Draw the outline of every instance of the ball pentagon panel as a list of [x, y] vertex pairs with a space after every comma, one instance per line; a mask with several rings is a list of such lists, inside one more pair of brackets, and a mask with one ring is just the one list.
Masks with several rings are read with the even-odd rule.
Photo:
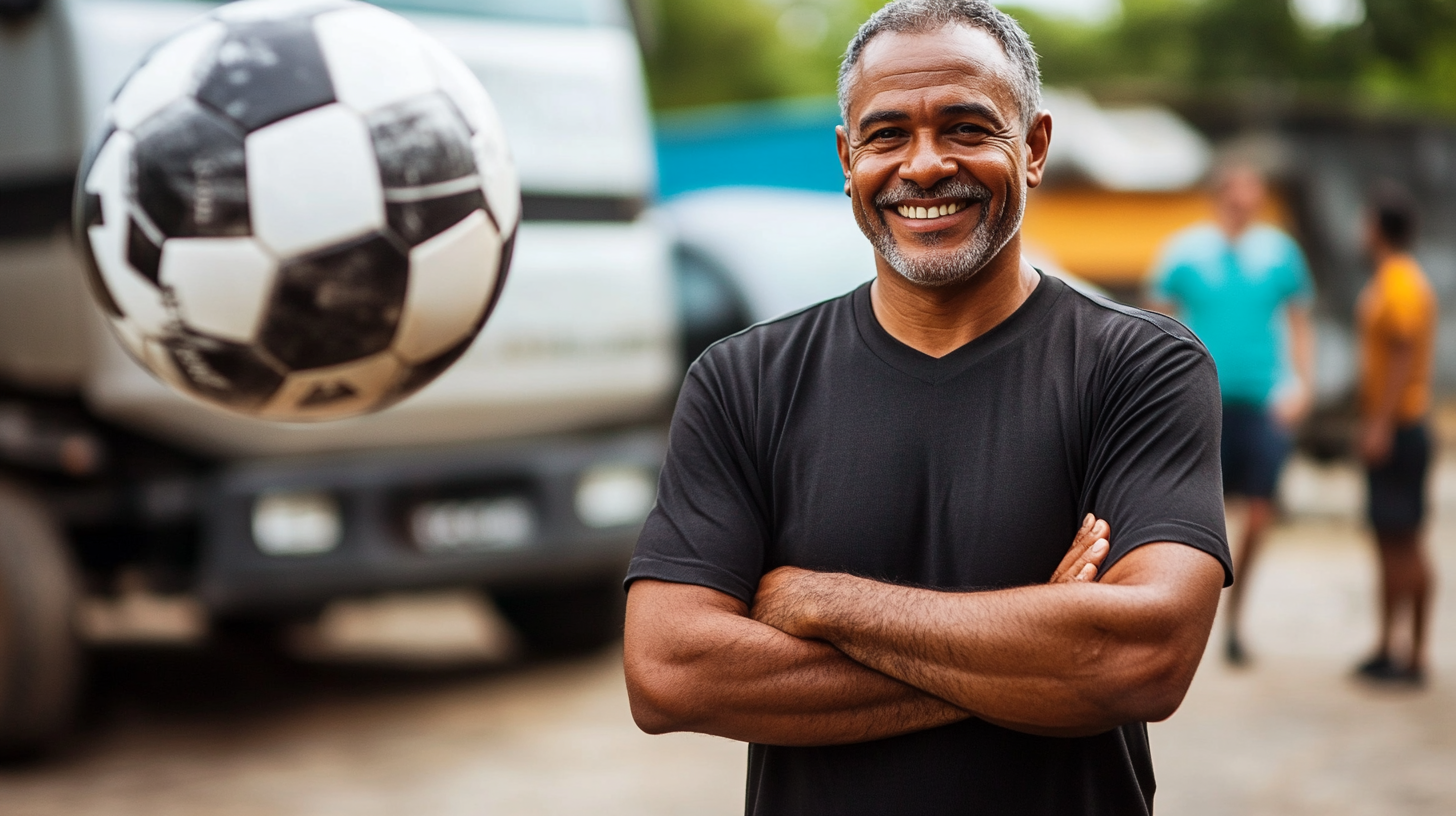
[[387, 236], [374, 235], [358, 241], [301, 258], [291, 259], [282, 263], [257, 341], [292, 371], [344, 364], [387, 349], [393, 340], [407, 293], [409, 266], [407, 252]]
[[188, 99], [175, 103], [148, 119], [135, 132], [135, 203], [165, 237], [242, 236], [251, 234], [243, 133], [232, 121]]
[[277, 363], [269, 359], [256, 346], [226, 341], [184, 327], [168, 334], [162, 341], [179, 375], [187, 384], [187, 388], [199, 395], [222, 404], [239, 408], [256, 409], [266, 404], [283, 382], [284, 375]]
[[309, 19], [300, 17], [281, 18], [228, 24], [224, 40], [217, 46], [215, 58], [196, 94], [198, 100], [238, 122], [245, 131], [252, 131], [297, 114], [335, 102], [332, 82]]

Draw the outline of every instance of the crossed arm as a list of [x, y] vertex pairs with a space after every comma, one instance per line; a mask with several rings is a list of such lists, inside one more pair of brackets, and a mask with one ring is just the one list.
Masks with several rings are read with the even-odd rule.
[[1095, 734], [1127, 722], [1164, 719], [1177, 709], [1196, 669], [1212, 622], [1224, 573], [1213, 557], [1181, 544], [1149, 544], [1128, 553], [1097, 582], [1095, 575], [1108, 550], [1106, 523], [1088, 519], [1049, 584], [995, 592], [949, 593], [891, 585], [847, 575], [781, 568], [763, 577], [752, 608], [731, 596], [703, 587], [646, 580], [634, 582], [628, 600], [625, 664], [634, 719], [647, 732], [694, 731], [767, 744], [808, 746], [850, 743], [894, 736], [976, 717], [1025, 732], [1056, 736]]

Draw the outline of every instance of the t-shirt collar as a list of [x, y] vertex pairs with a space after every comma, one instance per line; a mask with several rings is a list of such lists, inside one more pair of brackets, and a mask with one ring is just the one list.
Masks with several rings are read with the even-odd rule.
[[1040, 280], [1031, 294], [1011, 315], [985, 333], [940, 358], [932, 357], [901, 342], [887, 332], [874, 315], [870, 292], [872, 281], [863, 285], [852, 293], [854, 319], [860, 336], [872, 352], [886, 364], [907, 375], [933, 385], [945, 382], [959, 375], [998, 350], [1020, 338], [1035, 327], [1051, 305], [1067, 288], [1066, 284], [1037, 270]]

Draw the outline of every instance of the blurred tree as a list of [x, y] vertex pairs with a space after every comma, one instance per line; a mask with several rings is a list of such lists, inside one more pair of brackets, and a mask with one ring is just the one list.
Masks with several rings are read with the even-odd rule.
[[[1330, 29], [1312, 29], [1292, 13], [1288, 0], [1122, 0], [1122, 13], [1100, 24], [1050, 17], [1007, 4], [1007, 9], [1024, 24], [1042, 55], [1044, 76], [1049, 84], [1088, 87], [1096, 93], [1118, 97], [1186, 100], [1219, 96], [1234, 100], [1256, 98], [1334, 106], [1373, 106], [1456, 114], [1456, 0], [1364, 0], [1366, 13], [1359, 25]], [[638, 0], [651, 7], [658, 37], [646, 60], [655, 104], [661, 108], [832, 94], [839, 56], [854, 30], [884, 0]]]

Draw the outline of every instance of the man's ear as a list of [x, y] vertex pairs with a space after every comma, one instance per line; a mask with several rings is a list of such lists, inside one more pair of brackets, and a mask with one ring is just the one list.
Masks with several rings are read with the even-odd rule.
[[836, 126], [836, 137], [837, 149], [844, 177], [843, 190], [846, 196], [851, 196], [851, 168], [850, 151], [847, 133], [844, 125]]
[[1028, 188], [1038, 187], [1043, 180], [1052, 134], [1052, 118], [1050, 112], [1042, 111], [1036, 116], [1026, 134], [1025, 143], [1027, 164], [1026, 181]]

